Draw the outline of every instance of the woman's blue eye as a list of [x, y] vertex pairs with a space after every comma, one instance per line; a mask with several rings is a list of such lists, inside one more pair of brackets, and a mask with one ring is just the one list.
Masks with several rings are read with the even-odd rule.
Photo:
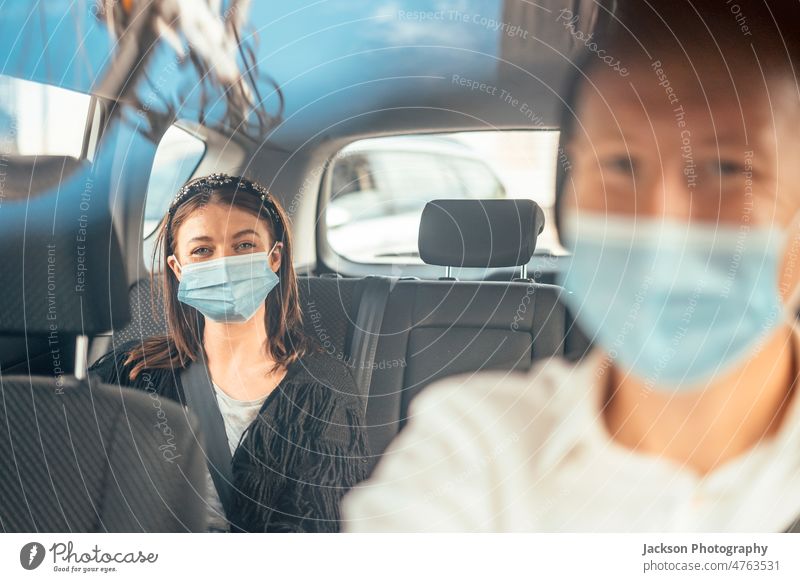
[[237, 245], [237, 250], [246, 250], [250, 249], [255, 248], [255, 244], [251, 242], [242, 242]]
[[198, 255], [200, 256], [209, 254], [212, 251], [208, 248], [206, 247], [200, 247], [194, 250], [189, 254], [194, 255]]

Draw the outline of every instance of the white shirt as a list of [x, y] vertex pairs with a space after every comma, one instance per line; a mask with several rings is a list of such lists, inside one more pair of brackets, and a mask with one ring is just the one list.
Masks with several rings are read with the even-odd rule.
[[[214, 383], [213, 384], [220, 411], [223, 418], [231, 455], [235, 452], [242, 434], [255, 419], [267, 396], [251, 401], [240, 401], [229, 396]], [[210, 472], [206, 470], [207, 495], [209, 512], [207, 530], [215, 532], [220, 531], [226, 532], [230, 529], [229, 524], [225, 517], [225, 513], [212, 478]]]
[[777, 433], [703, 477], [669, 460], [636, 452], [611, 440], [601, 417], [602, 382], [595, 382], [602, 359], [596, 351], [576, 366], [557, 359], [542, 363], [526, 374], [491, 372], [450, 378], [426, 389], [411, 405], [409, 425], [390, 446], [371, 479], [351, 491], [343, 503], [343, 528], [349, 531], [427, 531], [718, 532], [783, 532], [800, 514], [800, 406], [794, 396]]

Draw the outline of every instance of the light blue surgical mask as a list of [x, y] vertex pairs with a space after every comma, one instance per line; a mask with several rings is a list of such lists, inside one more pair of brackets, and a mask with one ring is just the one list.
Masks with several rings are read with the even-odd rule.
[[242, 323], [250, 320], [272, 290], [279, 282], [278, 276], [272, 270], [269, 263], [270, 252], [252, 253], [193, 263], [181, 266], [175, 257], [181, 272], [177, 298], [183, 303], [195, 308], [206, 317], [216, 322], [235, 323]]
[[565, 219], [564, 238], [572, 254], [560, 281], [568, 292], [566, 301], [583, 330], [623, 369], [644, 380], [648, 387], [678, 391], [695, 387], [714, 376], [726, 372], [755, 352], [777, 327], [795, 317], [785, 307], [779, 292], [778, 282], [787, 236], [782, 229], [697, 224], [666, 219], [631, 218], [582, 212]]

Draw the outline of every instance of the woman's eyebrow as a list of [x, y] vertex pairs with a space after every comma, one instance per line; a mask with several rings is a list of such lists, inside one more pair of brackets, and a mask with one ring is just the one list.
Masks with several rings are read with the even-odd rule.
[[259, 238], [260, 238], [260, 236], [255, 230], [251, 229], [246, 229], [240, 231], [233, 235], [233, 238], [237, 238], [241, 236], [243, 236], [247, 234], [251, 234]]
[[199, 242], [211, 242], [213, 241], [212, 237], [208, 236], [197, 236], [192, 238], [187, 242], [191, 243], [196, 241]]

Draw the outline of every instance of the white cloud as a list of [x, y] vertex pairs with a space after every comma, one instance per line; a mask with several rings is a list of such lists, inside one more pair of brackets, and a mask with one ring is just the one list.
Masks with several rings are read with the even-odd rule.
[[[424, 10], [413, 10], [393, 0], [389, 0], [378, 5], [373, 13], [374, 20], [371, 36], [380, 38], [386, 45], [434, 44], [448, 46], [468, 47], [477, 45], [478, 37], [486, 32], [479, 25], [461, 21], [462, 16], [469, 18], [476, 14], [482, 14], [479, 2], [472, 0], [437, 0]], [[476, 27], [473, 34], [469, 27]]]

